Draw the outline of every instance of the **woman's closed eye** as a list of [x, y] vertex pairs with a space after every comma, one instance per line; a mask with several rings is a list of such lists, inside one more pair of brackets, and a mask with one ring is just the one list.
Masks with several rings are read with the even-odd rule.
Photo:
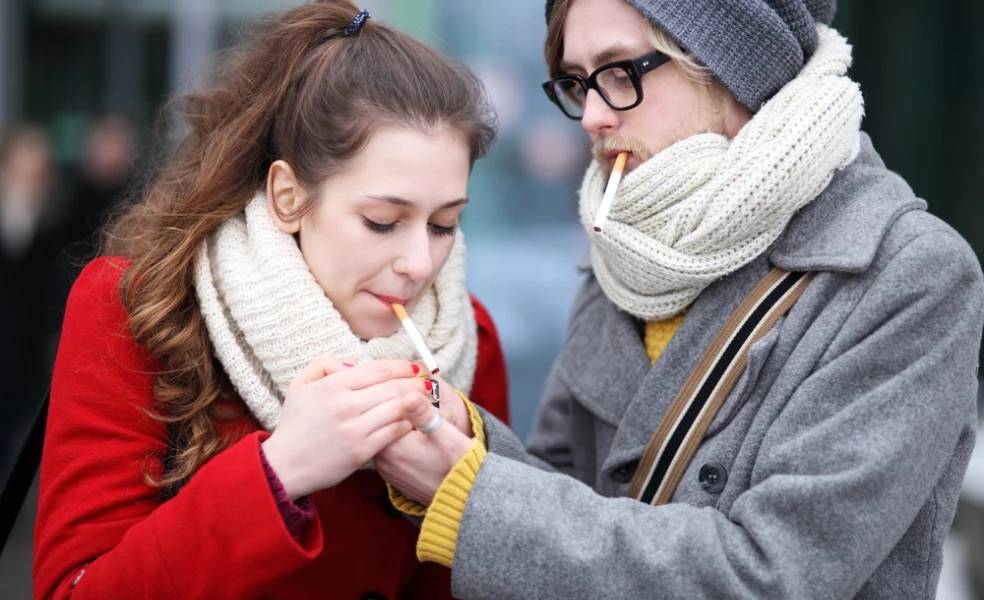
[[363, 223], [372, 232], [380, 234], [385, 234], [393, 232], [396, 228], [397, 222], [387, 223], [379, 223], [371, 220], [363, 216]]
[[[363, 224], [371, 231], [378, 234], [386, 234], [394, 232], [399, 222], [385, 223], [381, 223], [373, 221], [363, 216]], [[428, 223], [428, 227], [434, 235], [441, 236], [447, 236], [454, 235], [457, 230], [457, 223], [448, 226], [434, 223]]]
[[433, 223], [429, 223], [429, 227], [434, 234], [440, 236], [450, 236], [455, 234], [457, 230], [457, 223], [450, 226], [445, 226]]

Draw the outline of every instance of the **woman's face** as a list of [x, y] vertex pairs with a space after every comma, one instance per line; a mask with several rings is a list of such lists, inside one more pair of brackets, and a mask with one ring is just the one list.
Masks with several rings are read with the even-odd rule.
[[[410, 309], [434, 280], [449, 257], [467, 197], [470, 157], [468, 144], [456, 131], [444, 126], [427, 133], [404, 127], [391, 126], [378, 129], [362, 152], [349, 161], [341, 171], [325, 180], [317, 191], [316, 208], [309, 216], [287, 223], [275, 216], [281, 231], [299, 234], [301, 253], [318, 283], [354, 333], [363, 339], [390, 336], [401, 326], [390, 305], [398, 302]], [[268, 182], [268, 197], [279, 206], [281, 214], [290, 214], [305, 196], [286, 163], [279, 161], [272, 166]]]

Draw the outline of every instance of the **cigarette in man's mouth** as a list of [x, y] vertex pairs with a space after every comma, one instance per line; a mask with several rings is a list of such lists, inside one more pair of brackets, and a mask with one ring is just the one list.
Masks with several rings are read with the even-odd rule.
[[424, 362], [431, 374], [436, 374], [440, 372], [439, 368], [434, 357], [427, 347], [423, 339], [412, 321], [403, 305], [393, 302], [392, 306], [401, 323]]
[[618, 154], [599, 209], [594, 221], [593, 228], [595, 232], [601, 232], [604, 224], [607, 219], [616, 191], [621, 179], [628, 156], [629, 152], [622, 152]]

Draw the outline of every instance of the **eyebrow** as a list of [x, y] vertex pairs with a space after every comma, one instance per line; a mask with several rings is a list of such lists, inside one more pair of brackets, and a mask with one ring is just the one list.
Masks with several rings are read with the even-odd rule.
[[[625, 45], [621, 44], [617, 44], [608, 48], [593, 56], [592, 60], [596, 68], [609, 63], [618, 60], [622, 57], [629, 56], [634, 56], [632, 49]], [[587, 71], [580, 66], [566, 60], [562, 60], [558, 66], [562, 72], [568, 72], [574, 70], [582, 70]]]
[[[392, 196], [368, 196], [369, 199], [385, 202], [402, 207], [411, 208], [415, 206], [413, 202], [403, 198]], [[465, 204], [468, 202], [468, 198], [461, 198], [446, 203], [440, 206], [438, 210], [449, 208]]]

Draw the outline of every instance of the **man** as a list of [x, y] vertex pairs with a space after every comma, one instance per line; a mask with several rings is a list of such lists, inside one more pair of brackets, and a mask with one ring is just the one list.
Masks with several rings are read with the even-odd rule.
[[[375, 461], [387, 481], [423, 507], [394, 492], [398, 508], [424, 517], [417, 556], [452, 567], [453, 591], [460, 598], [635, 597], [698, 598], [933, 598], [941, 564], [941, 552], [975, 436], [977, 355], [984, 318], [984, 285], [979, 263], [965, 241], [931, 214], [903, 181], [885, 168], [860, 126], [862, 96], [846, 74], [851, 58], [848, 43], [829, 27], [835, 0], [558, 0], [548, 3], [547, 59], [553, 79], [544, 86], [553, 101], [591, 135], [598, 161], [589, 168], [580, 195], [581, 216], [592, 239], [590, 270], [572, 308], [568, 338], [553, 370], [527, 447], [484, 411], [472, 421], [479, 441], [437, 423], [432, 407], [408, 403], [408, 416], [418, 429], [383, 452]], [[648, 443], [731, 314], [773, 267], [812, 275], [798, 300], [750, 349], [740, 378], [727, 395], [667, 498], [649, 503], [626, 497]], [[624, 178], [600, 233], [592, 230], [612, 161], [621, 151], [631, 151]], [[670, 414], [670, 432], [689, 425]]]

